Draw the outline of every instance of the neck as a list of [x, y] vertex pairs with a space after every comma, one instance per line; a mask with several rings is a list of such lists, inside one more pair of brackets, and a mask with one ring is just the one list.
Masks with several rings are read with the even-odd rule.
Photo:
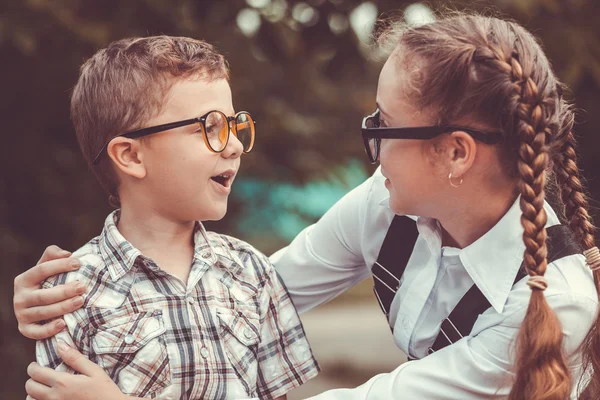
[[178, 277], [186, 282], [193, 259], [194, 250], [193, 235], [195, 221], [189, 221], [181, 222], [175, 221], [151, 208], [134, 206], [124, 202], [121, 209], [120, 219], [117, 225], [120, 233], [145, 256], [151, 258], [162, 270]]
[[437, 218], [441, 225], [443, 230], [442, 235], [442, 245], [456, 247], [461, 249], [468, 246], [480, 238], [499, 222], [513, 204], [516, 199], [513, 189], [512, 188], [501, 193], [492, 193], [483, 197], [481, 193], [469, 196], [470, 201], [464, 199], [454, 206], [450, 212]]

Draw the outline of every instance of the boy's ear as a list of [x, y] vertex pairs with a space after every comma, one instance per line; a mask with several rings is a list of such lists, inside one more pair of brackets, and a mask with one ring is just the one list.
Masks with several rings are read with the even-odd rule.
[[112, 160], [117, 168], [124, 174], [140, 179], [146, 177], [146, 169], [143, 163], [143, 158], [141, 150], [141, 145], [140, 141], [124, 137], [116, 137], [110, 141], [107, 147], [107, 151], [108, 155]]

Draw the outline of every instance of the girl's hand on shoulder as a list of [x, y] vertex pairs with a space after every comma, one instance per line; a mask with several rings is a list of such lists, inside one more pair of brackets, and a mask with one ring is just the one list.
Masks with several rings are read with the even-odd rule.
[[[79, 262], [75, 257], [70, 257], [71, 253], [54, 246], [49, 246], [44, 252], [37, 265], [17, 276], [14, 281], [14, 296], [13, 301], [15, 315], [18, 321], [18, 326], [20, 333], [29, 338], [38, 340], [51, 337], [61, 331], [66, 326], [61, 318], [53, 319], [78, 309], [84, 304], [81, 296], [85, 291], [85, 286], [77, 282], [73, 282], [48, 289], [42, 289], [41, 285], [44, 280], [56, 274], [72, 271], [81, 267]], [[40, 325], [40, 321], [55, 319], [54, 320]]]

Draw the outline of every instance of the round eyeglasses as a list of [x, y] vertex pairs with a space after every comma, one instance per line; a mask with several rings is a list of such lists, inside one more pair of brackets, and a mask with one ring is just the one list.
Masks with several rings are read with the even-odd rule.
[[189, 125], [198, 124], [207, 148], [211, 151], [217, 153], [224, 151], [228, 143], [231, 131], [242, 144], [244, 153], [249, 153], [252, 149], [254, 145], [255, 133], [255, 126], [256, 122], [247, 111], [243, 111], [239, 112], [233, 116], [227, 116], [222, 111], [213, 110], [199, 117], [145, 128], [127, 132], [114, 137], [105, 144], [93, 160], [93, 164], [96, 164], [102, 154], [107, 148], [110, 141], [117, 137], [125, 137], [133, 139], [168, 130]]

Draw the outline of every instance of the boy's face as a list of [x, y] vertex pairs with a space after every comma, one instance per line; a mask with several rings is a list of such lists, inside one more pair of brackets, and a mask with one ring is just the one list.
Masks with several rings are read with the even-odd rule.
[[[235, 135], [231, 134], [226, 148], [220, 153], [213, 152], [207, 148], [198, 124], [194, 124], [150, 135], [142, 144], [142, 161], [146, 170], [146, 176], [137, 183], [144, 186], [142, 192], [149, 196], [148, 203], [155, 211], [168, 218], [179, 222], [217, 220], [223, 218], [227, 209], [227, 201], [235, 175], [239, 168], [243, 147]], [[153, 126], [201, 116], [212, 110], [220, 111], [229, 117], [234, 115], [231, 90], [226, 80], [207, 81], [199, 79], [178, 80], [170, 90], [162, 113], [149, 121], [144, 125]], [[224, 174], [229, 175], [229, 180], [213, 179]]]

